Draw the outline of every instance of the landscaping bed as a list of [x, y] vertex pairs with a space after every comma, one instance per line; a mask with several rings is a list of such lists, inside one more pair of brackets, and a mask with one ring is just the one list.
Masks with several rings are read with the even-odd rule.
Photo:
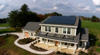
[[35, 44], [31, 44], [30, 48], [31, 48], [38, 51], [46, 51], [48, 50], [35, 46], [33, 45]]
[[20, 44], [27, 44], [35, 40], [36, 39], [28, 38], [23, 38], [25, 39], [21, 39], [17, 42]]

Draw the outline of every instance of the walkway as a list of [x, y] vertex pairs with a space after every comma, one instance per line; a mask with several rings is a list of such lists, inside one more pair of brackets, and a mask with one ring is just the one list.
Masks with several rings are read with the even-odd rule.
[[14, 34], [18, 36], [19, 38], [16, 40], [15, 40], [14, 44], [19, 47], [28, 51], [32, 53], [39, 54], [49, 54], [53, 52], [55, 51], [51, 50], [43, 52], [31, 49], [30, 47], [31, 43], [36, 42], [34, 41], [28, 44], [24, 45], [20, 45], [18, 42], [18, 40], [23, 39], [23, 34], [21, 33], [6, 33], [4, 34], [0, 34], [0, 36], [3, 35], [10, 34]]
[[10, 27], [8, 27], [0, 27], [0, 29], [6, 29]]

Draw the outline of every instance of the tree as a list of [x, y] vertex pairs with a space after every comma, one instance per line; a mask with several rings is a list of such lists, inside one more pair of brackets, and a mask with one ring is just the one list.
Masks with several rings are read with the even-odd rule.
[[62, 14], [55, 12], [51, 12], [53, 13], [49, 13], [45, 14], [45, 18], [47, 18], [49, 16], [62, 16]]
[[18, 18], [17, 20], [18, 16], [18, 12], [19, 14], [18, 10], [14, 10], [15, 11], [11, 11], [9, 14], [9, 16], [8, 21], [10, 26], [12, 27], [16, 27], [17, 23], [19, 22], [17, 22]]
[[51, 13], [45, 14], [45, 16], [62, 16], [62, 14], [55, 12]]
[[36, 22], [40, 21], [40, 20], [35, 12], [29, 11], [29, 9], [27, 5], [25, 4], [21, 6], [23, 7], [20, 8], [20, 11], [16, 10], [15, 11], [11, 11], [9, 14], [8, 21], [9, 19], [9, 23], [11, 27], [21, 27], [25, 26], [27, 22], [35, 21]]
[[100, 21], [98, 17], [94, 16], [92, 18], [93, 23], [94, 22], [99, 22]]
[[25, 4], [19, 9], [23, 12], [28, 12], [29, 10], [28, 6]]

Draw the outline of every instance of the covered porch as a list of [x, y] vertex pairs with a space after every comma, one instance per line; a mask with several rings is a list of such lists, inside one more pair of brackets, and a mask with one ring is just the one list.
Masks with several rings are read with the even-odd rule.
[[76, 50], [77, 46], [77, 44], [75, 43], [71, 43], [60, 41], [55, 40], [51, 39], [43, 38], [41, 36], [40, 41], [40, 42], [36, 44], [35, 45], [35, 46], [43, 48], [48, 50], [52, 50], [51, 49], [55, 51], [56, 53], [58, 51], [66, 53], [74, 54]]

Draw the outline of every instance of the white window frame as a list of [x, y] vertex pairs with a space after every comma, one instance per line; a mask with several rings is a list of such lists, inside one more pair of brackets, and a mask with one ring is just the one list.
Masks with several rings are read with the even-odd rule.
[[71, 27], [70, 30], [70, 34], [68, 34], [68, 28], [65, 28], [66, 29], [66, 33], [64, 33], [64, 28], [63, 29], [63, 34], [67, 35], [71, 35]]
[[[51, 27], [49, 26], [45, 26], [45, 31], [47, 32], [51, 32]], [[47, 29], [47, 30], [46, 31], [46, 29]]]
[[[70, 36], [71, 32], [71, 28], [67, 28], [67, 34], [69, 34]], [[70, 34], [68, 33], [68, 29], [70, 29]]]
[[[63, 34], [67, 34], [67, 28], [63, 28]], [[66, 29], [66, 33], [64, 33], [64, 29]]]

